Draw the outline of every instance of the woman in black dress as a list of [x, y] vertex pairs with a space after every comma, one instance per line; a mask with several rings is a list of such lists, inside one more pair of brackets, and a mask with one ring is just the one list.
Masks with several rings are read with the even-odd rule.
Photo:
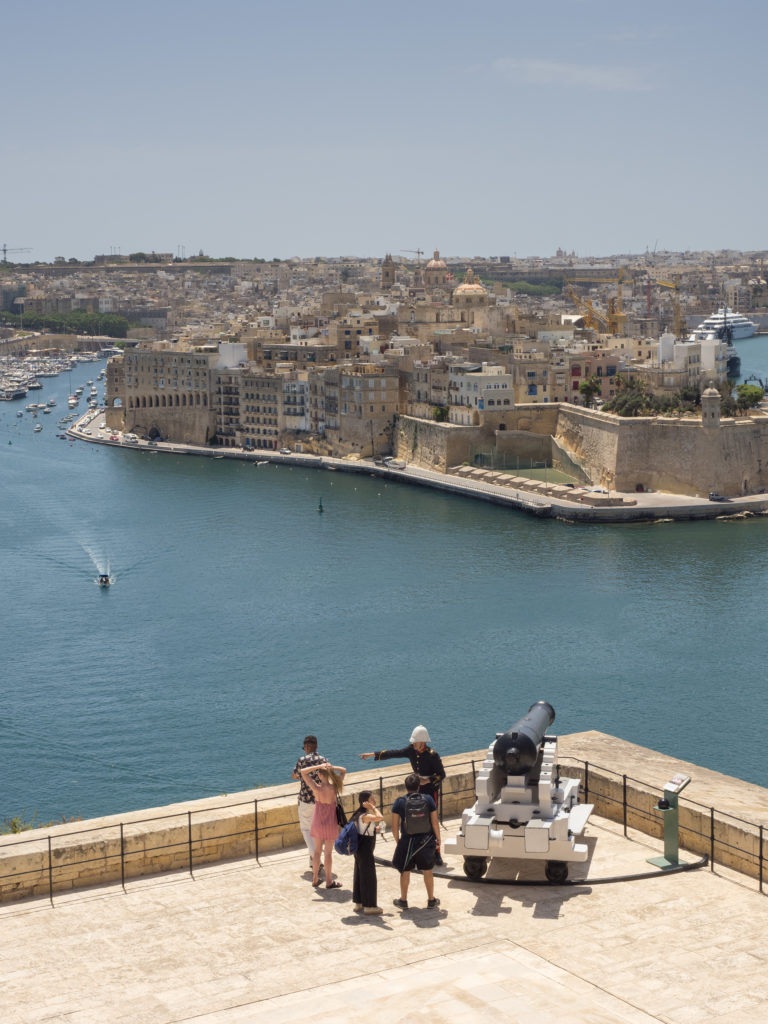
[[359, 805], [352, 817], [358, 832], [358, 845], [354, 857], [353, 896], [354, 909], [366, 915], [379, 915], [384, 912], [377, 905], [377, 881], [374, 854], [377, 824], [385, 819], [377, 807], [372, 791], [363, 790], [359, 795]]

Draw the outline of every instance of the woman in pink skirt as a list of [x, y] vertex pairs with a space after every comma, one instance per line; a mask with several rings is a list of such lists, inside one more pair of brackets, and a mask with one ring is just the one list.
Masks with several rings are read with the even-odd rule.
[[[324, 851], [324, 862], [326, 885], [328, 889], [341, 888], [340, 883], [333, 880], [332, 869], [332, 860], [333, 844], [339, 833], [339, 828], [336, 816], [336, 803], [342, 792], [346, 768], [327, 764], [309, 766], [300, 770], [302, 777], [314, 794], [315, 806], [310, 833], [314, 840], [313, 867], [313, 886], [319, 886], [319, 872], [321, 857], [321, 847]], [[319, 783], [313, 778], [313, 774], [319, 777]]]

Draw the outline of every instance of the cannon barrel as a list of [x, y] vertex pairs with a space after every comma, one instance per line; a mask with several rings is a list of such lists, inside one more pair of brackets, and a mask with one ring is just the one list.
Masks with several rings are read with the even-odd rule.
[[493, 748], [493, 755], [495, 771], [502, 772], [506, 775], [523, 775], [536, 765], [539, 749], [549, 726], [555, 721], [555, 709], [545, 701], [538, 701], [532, 705], [527, 714], [497, 738]]

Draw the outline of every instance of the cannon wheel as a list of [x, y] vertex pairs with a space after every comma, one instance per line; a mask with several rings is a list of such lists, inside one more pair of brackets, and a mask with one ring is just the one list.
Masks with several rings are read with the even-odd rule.
[[463, 867], [464, 872], [467, 878], [473, 881], [479, 881], [485, 875], [488, 865], [488, 861], [486, 858], [469, 856], [464, 858]]
[[545, 874], [548, 881], [552, 883], [559, 884], [563, 883], [567, 880], [568, 874], [568, 863], [560, 861], [547, 861], [545, 867]]

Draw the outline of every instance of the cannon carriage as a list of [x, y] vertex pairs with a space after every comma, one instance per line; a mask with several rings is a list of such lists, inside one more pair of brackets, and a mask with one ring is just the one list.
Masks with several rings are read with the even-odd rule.
[[592, 804], [578, 804], [580, 780], [558, 776], [557, 761], [557, 737], [546, 734], [556, 712], [548, 702], [539, 701], [531, 706], [527, 714], [504, 733], [499, 733], [491, 744], [475, 785], [476, 800], [473, 806], [464, 810], [459, 835], [444, 842], [443, 850], [446, 855], [462, 855], [464, 874], [473, 881], [484, 877], [492, 857], [526, 860], [544, 860], [546, 878], [555, 884], [567, 880], [569, 862], [584, 862], [588, 855], [588, 847], [576, 840], [583, 832], [593, 808]]

